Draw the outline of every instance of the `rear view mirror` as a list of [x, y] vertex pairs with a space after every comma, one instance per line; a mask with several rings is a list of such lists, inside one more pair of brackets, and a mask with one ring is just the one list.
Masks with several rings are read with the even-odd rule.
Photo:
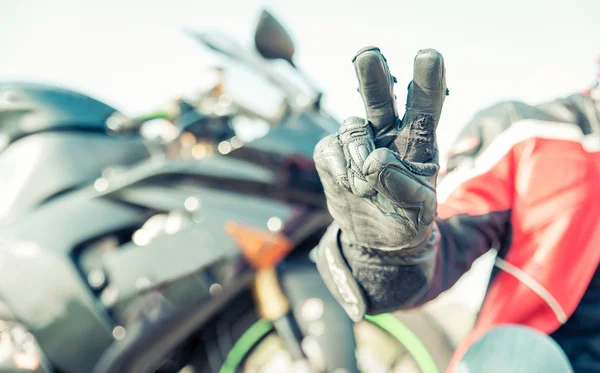
[[255, 46], [259, 53], [266, 59], [282, 59], [294, 66], [293, 59], [295, 48], [290, 36], [287, 31], [279, 22], [275, 17], [265, 10], [262, 11], [255, 33]]

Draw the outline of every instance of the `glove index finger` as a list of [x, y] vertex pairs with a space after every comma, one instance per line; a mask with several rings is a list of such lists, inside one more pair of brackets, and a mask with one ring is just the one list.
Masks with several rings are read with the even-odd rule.
[[357, 52], [352, 61], [354, 65], [359, 85], [359, 91], [365, 106], [367, 120], [372, 124], [376, 136], [377, 135], [387, 129], [398, 121], [398, 112], [393, 87], [395, 79], [391, 74], [386, 60], [378, 48], [373, 46], [363, 48]]

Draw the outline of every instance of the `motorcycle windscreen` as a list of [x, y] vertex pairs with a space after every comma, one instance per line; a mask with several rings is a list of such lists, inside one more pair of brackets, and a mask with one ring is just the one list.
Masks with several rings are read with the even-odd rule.
[[273, 122], [278, 120], [283, 112], [286, 95], [278, 87], [273, 84], [263, 75], [250, 67], [234, 61], [227, 60], [222, 62], [223, 74], [223, 94], [219, 99], [219, 103], [226, 106], [230, 105], [237, 109], [242, 114], [247, 113], [247, 114]]

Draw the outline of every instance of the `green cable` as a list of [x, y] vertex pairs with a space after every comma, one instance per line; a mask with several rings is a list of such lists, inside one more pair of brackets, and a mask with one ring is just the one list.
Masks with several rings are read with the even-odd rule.
[[274, 329], [272, 325], [268, 320], [261, 319], [256, 322], [247, 330], [243, 334], [236, 342], [228, 354], [225, 361], [220, 370], [219, 373], [235, 373], [238, 366], [258, 341], [271, 331]]
[[167, 111], [163, 110], [156, 110], [158, 111], [151, 112], [144, 114], [139, 117], [138, 118], [142, 120], [159, 119], [169, 119], [169, 114]]
[[[417, 364], [422, 373], [439, 373], [436, 364], [428, 351], [419, 338], [407, 327], [399, 320], [391, 314], [384, 314], [375, 316], [365, 316], [366, 320], [376, 325], [392, 335], [395, 338], [406, 348]], [[242, 335], [236, 342], [228, 354], [225, 361], [218, 373], [235, 373], [239, 365], [255, 345], [267, 334], [273, 330], [272, 323], [262, 319], [256, 322], [247, 330]]]
[[420, 339], [405, 325], [399, 320], [391, 314], [383, 314], [379, 315], [373, 316], [366, 315], [364, 319], [378, 326], [389, 333], [399, 341], [406, 348], [417, 364], [422, 373], [437, 373], [439, 372], [435, 363], [429, 352]]

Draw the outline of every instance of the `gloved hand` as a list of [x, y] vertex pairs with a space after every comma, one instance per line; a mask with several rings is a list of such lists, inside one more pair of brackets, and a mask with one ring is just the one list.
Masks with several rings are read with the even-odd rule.
[[[334, 221], [317, 248], [317, 262], [320, 273], [332, 293], [355, 321], [361, 320], [365, 313], [387, 312], [415, 300], [427, 276], [422, 275], [432, 268], [415, 268], [421, 264], [431, 266], [433, 252], [427, 249], [437, 237], [435, 233], [436, 199], [436, 179], [439, 166], [435, 132], [447, 92], [443, 57], [436, 51], [430, 49], [419, 51], [414, 61], [414, 76], [409, 86], [405, 115], [399, 120], [393, 89], [395, 79], [390, 73], [386, 60], [376, 47], [368, 47], [360, 50], [353, 60], [359, 85], [359, 91], [365, 104], [366, 119], [351, 117], [344, 121], [338, 133], [322, 139], [315, 149], [314, 158], [326, 195], [328, 207]], [[397, 281], [391, 294], [380, 294], [383, 287], [390, 289], [389, 281]]]

